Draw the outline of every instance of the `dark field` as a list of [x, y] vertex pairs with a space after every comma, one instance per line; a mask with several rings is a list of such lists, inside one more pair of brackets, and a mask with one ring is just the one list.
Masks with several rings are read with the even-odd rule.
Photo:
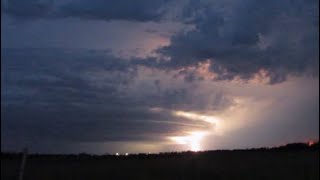
[[[117, 179], [159, 180], [168, 179], [176, 180], [195, 179], [201, 179], [224, 180], [229, 179], [242, 180], [248, 180], [252, 179], [261, 180], [283, 180], [287, 179], [298, 180], [319, 180], [319, 153], [318, 149], [306, 149], [304, 150], [247, 150], [225, 151], [192, 152], [178, 153], [169, 153], [157, 155], [150, 155], [112, 156], [101, 156], [79, 155], [68, 156], [64, 155], [32, 155], [27, 158], [24, 180], [75, 180], [106, 179], [110, 180]], [[2, 154], [1, 161], [1, 180], [12, 180], [17, 179], [17, 173], [19, 169], [21, 159], [21, 155], [6, 155]]]

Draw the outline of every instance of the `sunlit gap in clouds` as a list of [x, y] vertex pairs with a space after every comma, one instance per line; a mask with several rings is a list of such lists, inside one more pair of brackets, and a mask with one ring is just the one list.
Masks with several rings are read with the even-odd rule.
[[188, 145], [191, 147], [189, 147], [191, 151], [197, 151], [201, 150], [201, 146], [200, 145], [201, 141], [203, 138], [207, 133], [205, 132], [190, 132], [188, 136], [179, 136], [169, 137], [171, 140], [178, 144], [184, 145]]
[[[202, 150], [201, 143], [205, 136], [209, 134], [209, 132], [205, 131], [195, 131], [191, 132], [187, 132], [188, 135], [184, 136], [175, 136], [169, 137], [170, 140], [177, 144], [183, 145], [187, 145], [189, 146], [188, 148], [192, 151], [197, 151]], [[207, 122], [209, 125], [208, 129], [209, 128], [212, 126], [216, 126], [219, 122], [219, 118], [213, 116], [203, 115], [195, 113], [182, 111], [173, 111], [173, 113], [175, 116], [182, 117], [192, 120], [196, 121], [200, 121]]]
[[187, 118], [193, 120], [203, 121], [211, 124], [215, 124], [216, 125], [218, 123], [219, 119], [215, 117], [212, 116], [202, 115], [195, 113], [188, 112], [182, 111], [174, 111], [174, 115], [181, 117]]

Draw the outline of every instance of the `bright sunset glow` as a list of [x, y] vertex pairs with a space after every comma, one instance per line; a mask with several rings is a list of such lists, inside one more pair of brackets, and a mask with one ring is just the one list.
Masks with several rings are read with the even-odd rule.
[[201, 141], [204, 137], [207, 134], [204, 132], [190, 132], [190, 135], [186, 136], [180, 136], [170, 137], [171, 140], [178, 144], [184, 145], [188, 145], [188, 149], [190, 149], [192, 151], [197, 151], [201, 150]]
[[195, 113], [180, 111], [176, 111], [175, 110], [174, 115], [186, 118], [193, 120], [197, 120], [207, 122], [213, 124], [217, 124], [219, 120], [218, 118], [212, 116], [202, 115]]
[[[202, 149], [201, 144], [201, 142], [205, 136], [206, 135], [208, 135], [208, 132], [189, 132], [190, 135], [184, 136], [179, 136], [171, 137], [169, 138], [175, 142], [175, 143], [183, 145], [188, 145], [188, 149], [189, 149], [192, 151], [198, 151]], [[174, 111], [173, 113], [175, 116], [182, 117], [195, 121], [202, 121], [217, 126], [215, 125], [219, 124], [220, 119], [216, 117], [212, 116], [199, 114], [197, 113], [181, 111]]]

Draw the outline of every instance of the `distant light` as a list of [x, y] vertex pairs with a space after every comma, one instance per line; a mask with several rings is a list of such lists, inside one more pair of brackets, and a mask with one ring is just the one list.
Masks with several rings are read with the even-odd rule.
[[125, 152], [125, 156], [128, 156], [130, 154], [126, 153]]
[[116, 156], [119, 156], [119, 153], [116, 153]]
[[316, 143], [313, 141], [309, 141], [308, 144], [310, 146], [314, 145]]

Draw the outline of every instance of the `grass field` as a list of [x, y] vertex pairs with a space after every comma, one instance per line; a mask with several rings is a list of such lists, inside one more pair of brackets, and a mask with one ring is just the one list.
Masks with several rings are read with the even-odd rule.
[[[24, 180], [79, 180], [102, 179], [115, 180], [122, 179], [153, 180], [161, 180], [168, 179], [176, 180], [199, 179], [225, 180], [229, 179], [242, 180], [248, 180], [252, 179], [261, 180], [283, 180], [287, 179], [296, 180], [319, 180], [319, 153], [318, 149], [298, 150], [246, 150], [224, 151], [191, 152], [179, 153], [169, 153], [157, 155], [102, 156], [78, 155], [69, 156], [63, 155], [29, 155], [26, 163]], [[13, 180], [17, 179], [17, 174], [21, 161], [21, 155], [7, 156], [9, 155], [2, 155], [1, 160], [1, 180]]]

